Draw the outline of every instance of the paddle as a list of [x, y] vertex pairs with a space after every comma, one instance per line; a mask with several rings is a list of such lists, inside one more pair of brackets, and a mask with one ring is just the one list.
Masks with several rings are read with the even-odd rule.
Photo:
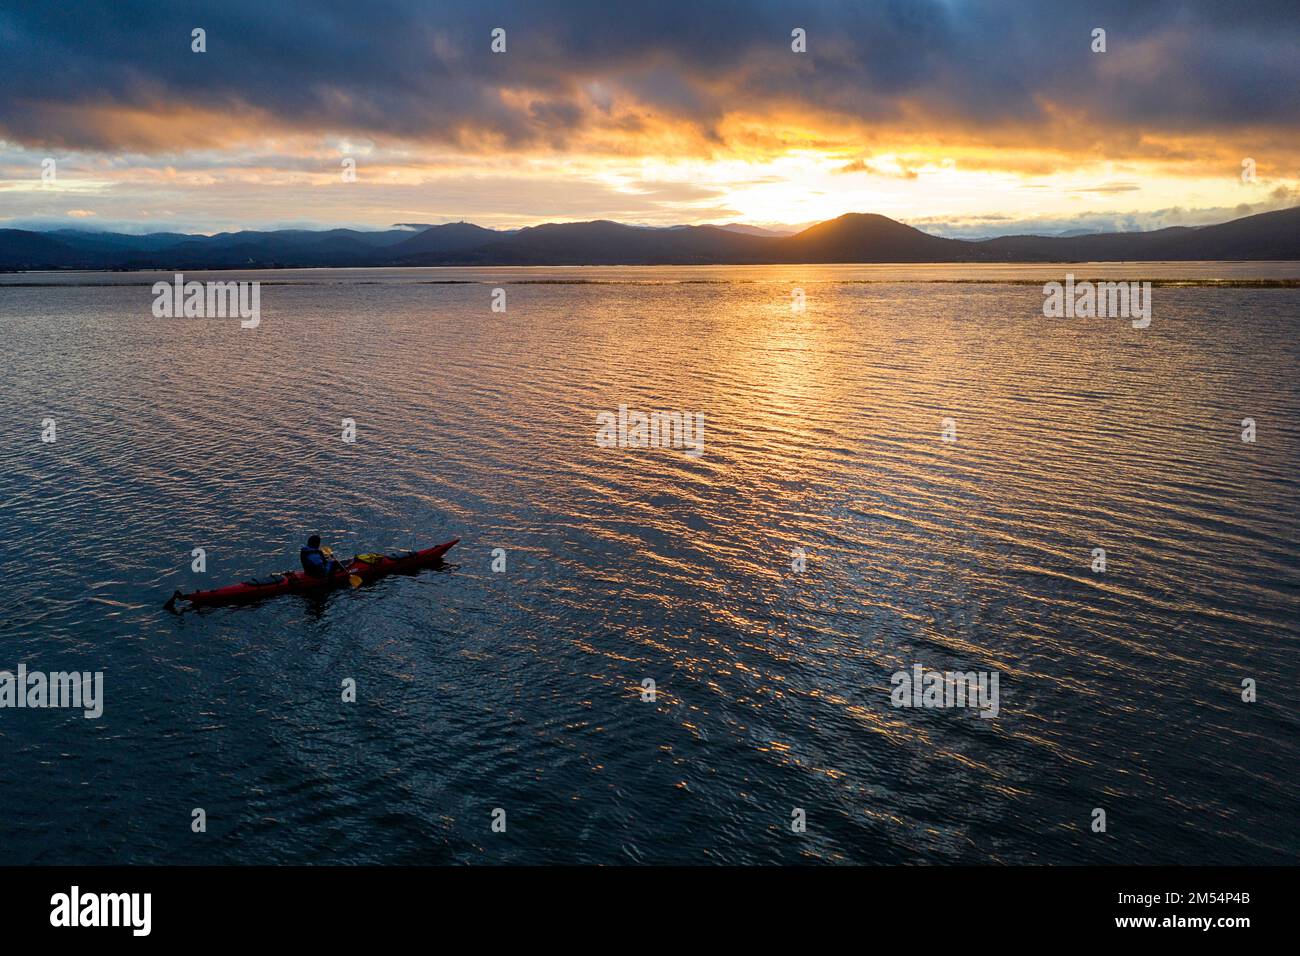
[[[349, 574], [348, 578], [350, 586], [354, 589], [360, 587], [363, 582], [361, 578], [355, 574]], [[327, 560], [333, 560], [333, 552], [332, 548], [326, 547], [322, 547], [320, 550]]]

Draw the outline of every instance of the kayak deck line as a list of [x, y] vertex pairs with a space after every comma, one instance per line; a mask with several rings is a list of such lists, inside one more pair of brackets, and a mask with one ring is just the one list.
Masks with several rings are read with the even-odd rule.
[[424, 550], [389, 554], [366, 554], [365, 560], [357, 556], [341, 570], [325, 577], [312, 577], [301, 571], [290, 571], [219, 588], [185, 593], [177, 589], [165, 604], [164, 609], [175, 612], [177, 601], [184, 601], [195, 607], [243, 604], [291, 593], [316, 594], [347, 585], [354, 576], [366, 583], [389, 574], [420, 569], [438, 564], [446, 553], [461, 540], [455, 538], [447, 542]]

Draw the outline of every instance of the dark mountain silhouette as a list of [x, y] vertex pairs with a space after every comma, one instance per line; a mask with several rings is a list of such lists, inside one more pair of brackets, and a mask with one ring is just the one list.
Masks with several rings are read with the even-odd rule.
[[1233, 260], [1292, 260], [1300, 258], [1300, 206], [1290, 209], [1255, 215], [1221, 224], [1199, 227], [1174, 227], [1148, 232], [1121, 233], [1050, 237], [1024, 236], [999, 238], [977, 243], [992, 259], [1000, 261]]
[[433, 226], [409, 236], [388, 249], [396, 264], [420, 264], [419, 259], [426, 257], [437, 257], [451, 253], [476, 249], [499, 237], [497, 232], [466, 222], [460, 222]]
[[58, 229], [46, 234], [58, 239], [83, 247], [97, 246], [116, 249], [129, 249], [153, 251], [188, 240], [194, 237], [180, 233], [156, 233], [145, 235], [133, 235], [99, 231], [72, 229]]
[[[1169, 237], [1167, 250], [1169, 258], [1244, 259], [1298, 259], [1296, 250], [1300, 242], [1300, 207], [1261, 214], [1194, 230], [1186, 230], [1175, 236]], [[1162, 245], [1156, 251], [1167, 251]]]
[[701, 264], [764, 261], [770, 240], [706, 226], [659, 229], [630, 226], [607, 221], [549, 224], [521, 229], [470, 249], [424, 257], [413, 264], [536, 265]]
[[969, 244], [958, 240], [935, 237], [881, 215], [851, 213], [813, 226], [793, 236], [778, 240], [774, 245], [780, 262], [834, 263], [851, 262], [942, 262], [960, 259]]
[[0, 268], [10, 269], [63, 268], [73, 267], [81, 255], [78, 249], [63, 239], [37, 232], [9, 229], [0, 229]]
[[549, 224], [509, 231], [493, 230], [465, 222], [436, 225], [424, 229], [247, 231], [209, 236], [157, 233], [140, 236], [64, 228], [48, 232], [0, 228], [0, 269], [147, 269], [162, 270], [303, 267], [471, 265], [581, 265], [960, 262], [1053, 262], [1187, 260], [1300, 260], [1300, 206], [1203, 227], [1176, 227], [1147, 232], [1042, 236], [1011, 236], [975, 241], [940, 238], [880, 215], [850, 213], [787, 236], [759, 234], [729, 226], [638, 227], [606, 221]]
[[725, 224], [704, 224], [712, 227], [744, 234], [777, 238], [791, 235], [800, 230], [791, 228], [780, 230], [775, 230], [739, 223], [727, 223]]

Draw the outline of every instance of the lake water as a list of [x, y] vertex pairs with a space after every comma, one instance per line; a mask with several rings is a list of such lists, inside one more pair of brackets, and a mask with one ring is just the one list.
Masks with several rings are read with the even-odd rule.
[[[1297, 466], [1300, 462], [1300, 289], [1158, 284], [1147, 330], [1120, 319], [1044, 319], [1041, 282], [1077, 278], [1296, 279], [1297, 263], [1118, 265], [321, 270], [190, 276], [260, 279], [262, 321], [153, 318], [150, 274], [1, 276], [0, 669], [104, 671], [104, 716], [57, 710], [0, 709], [0, 863], [902, 863], [1293, 863], [1300, 862]], [[168, 595], [290, 568], [311, 530], [345, 554], [461, 540], [450, 566], [329, 595], [170, 616], [160, 607]], [[891, 707], [891, 674], [913, 667], [998, 673], [999, 713]], [[597, 415], [620, 409], [702, 413], [704, 451], [599, 447]], [[191, 571], [192, 549], [206, 549], [207, 573]], [[206, 811], [207, 833], [191, 832], [193, 809]], [[340, 701], [346, 678], [357, 681], [357, 702]], [[343, 418], [356, 421], [356, 443], [341, 440]], [[41, 442], [43, 420], [55, 419], [57, 441]], [[506, 810], [506, 833], [491, 831], [494, 809]], [[1091, 831], [1095, 808], [1106, 810], [1107, 832]]]

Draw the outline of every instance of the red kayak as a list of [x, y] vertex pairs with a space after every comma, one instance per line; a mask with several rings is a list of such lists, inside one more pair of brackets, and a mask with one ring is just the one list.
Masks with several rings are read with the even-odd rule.
[[185, 594], [177, 590], [165, 606], [173, 611], [178, 600], [189, 602], [193, 606], [210, 606], [248, 603], [279, 595], [294, 593], [317, 594], [333, 588], [350, 586], [353, 577], [361, 579], [354, 586], [391, 573], [411, 571], [438, 564], [446, 553], [459, 542], [458, 538], [428, 549], [387, 554], [367, 554], [356, 557], [342, 570], [328, 577], [311, 577], [300, 571], [292, 571], [221, 588]]

